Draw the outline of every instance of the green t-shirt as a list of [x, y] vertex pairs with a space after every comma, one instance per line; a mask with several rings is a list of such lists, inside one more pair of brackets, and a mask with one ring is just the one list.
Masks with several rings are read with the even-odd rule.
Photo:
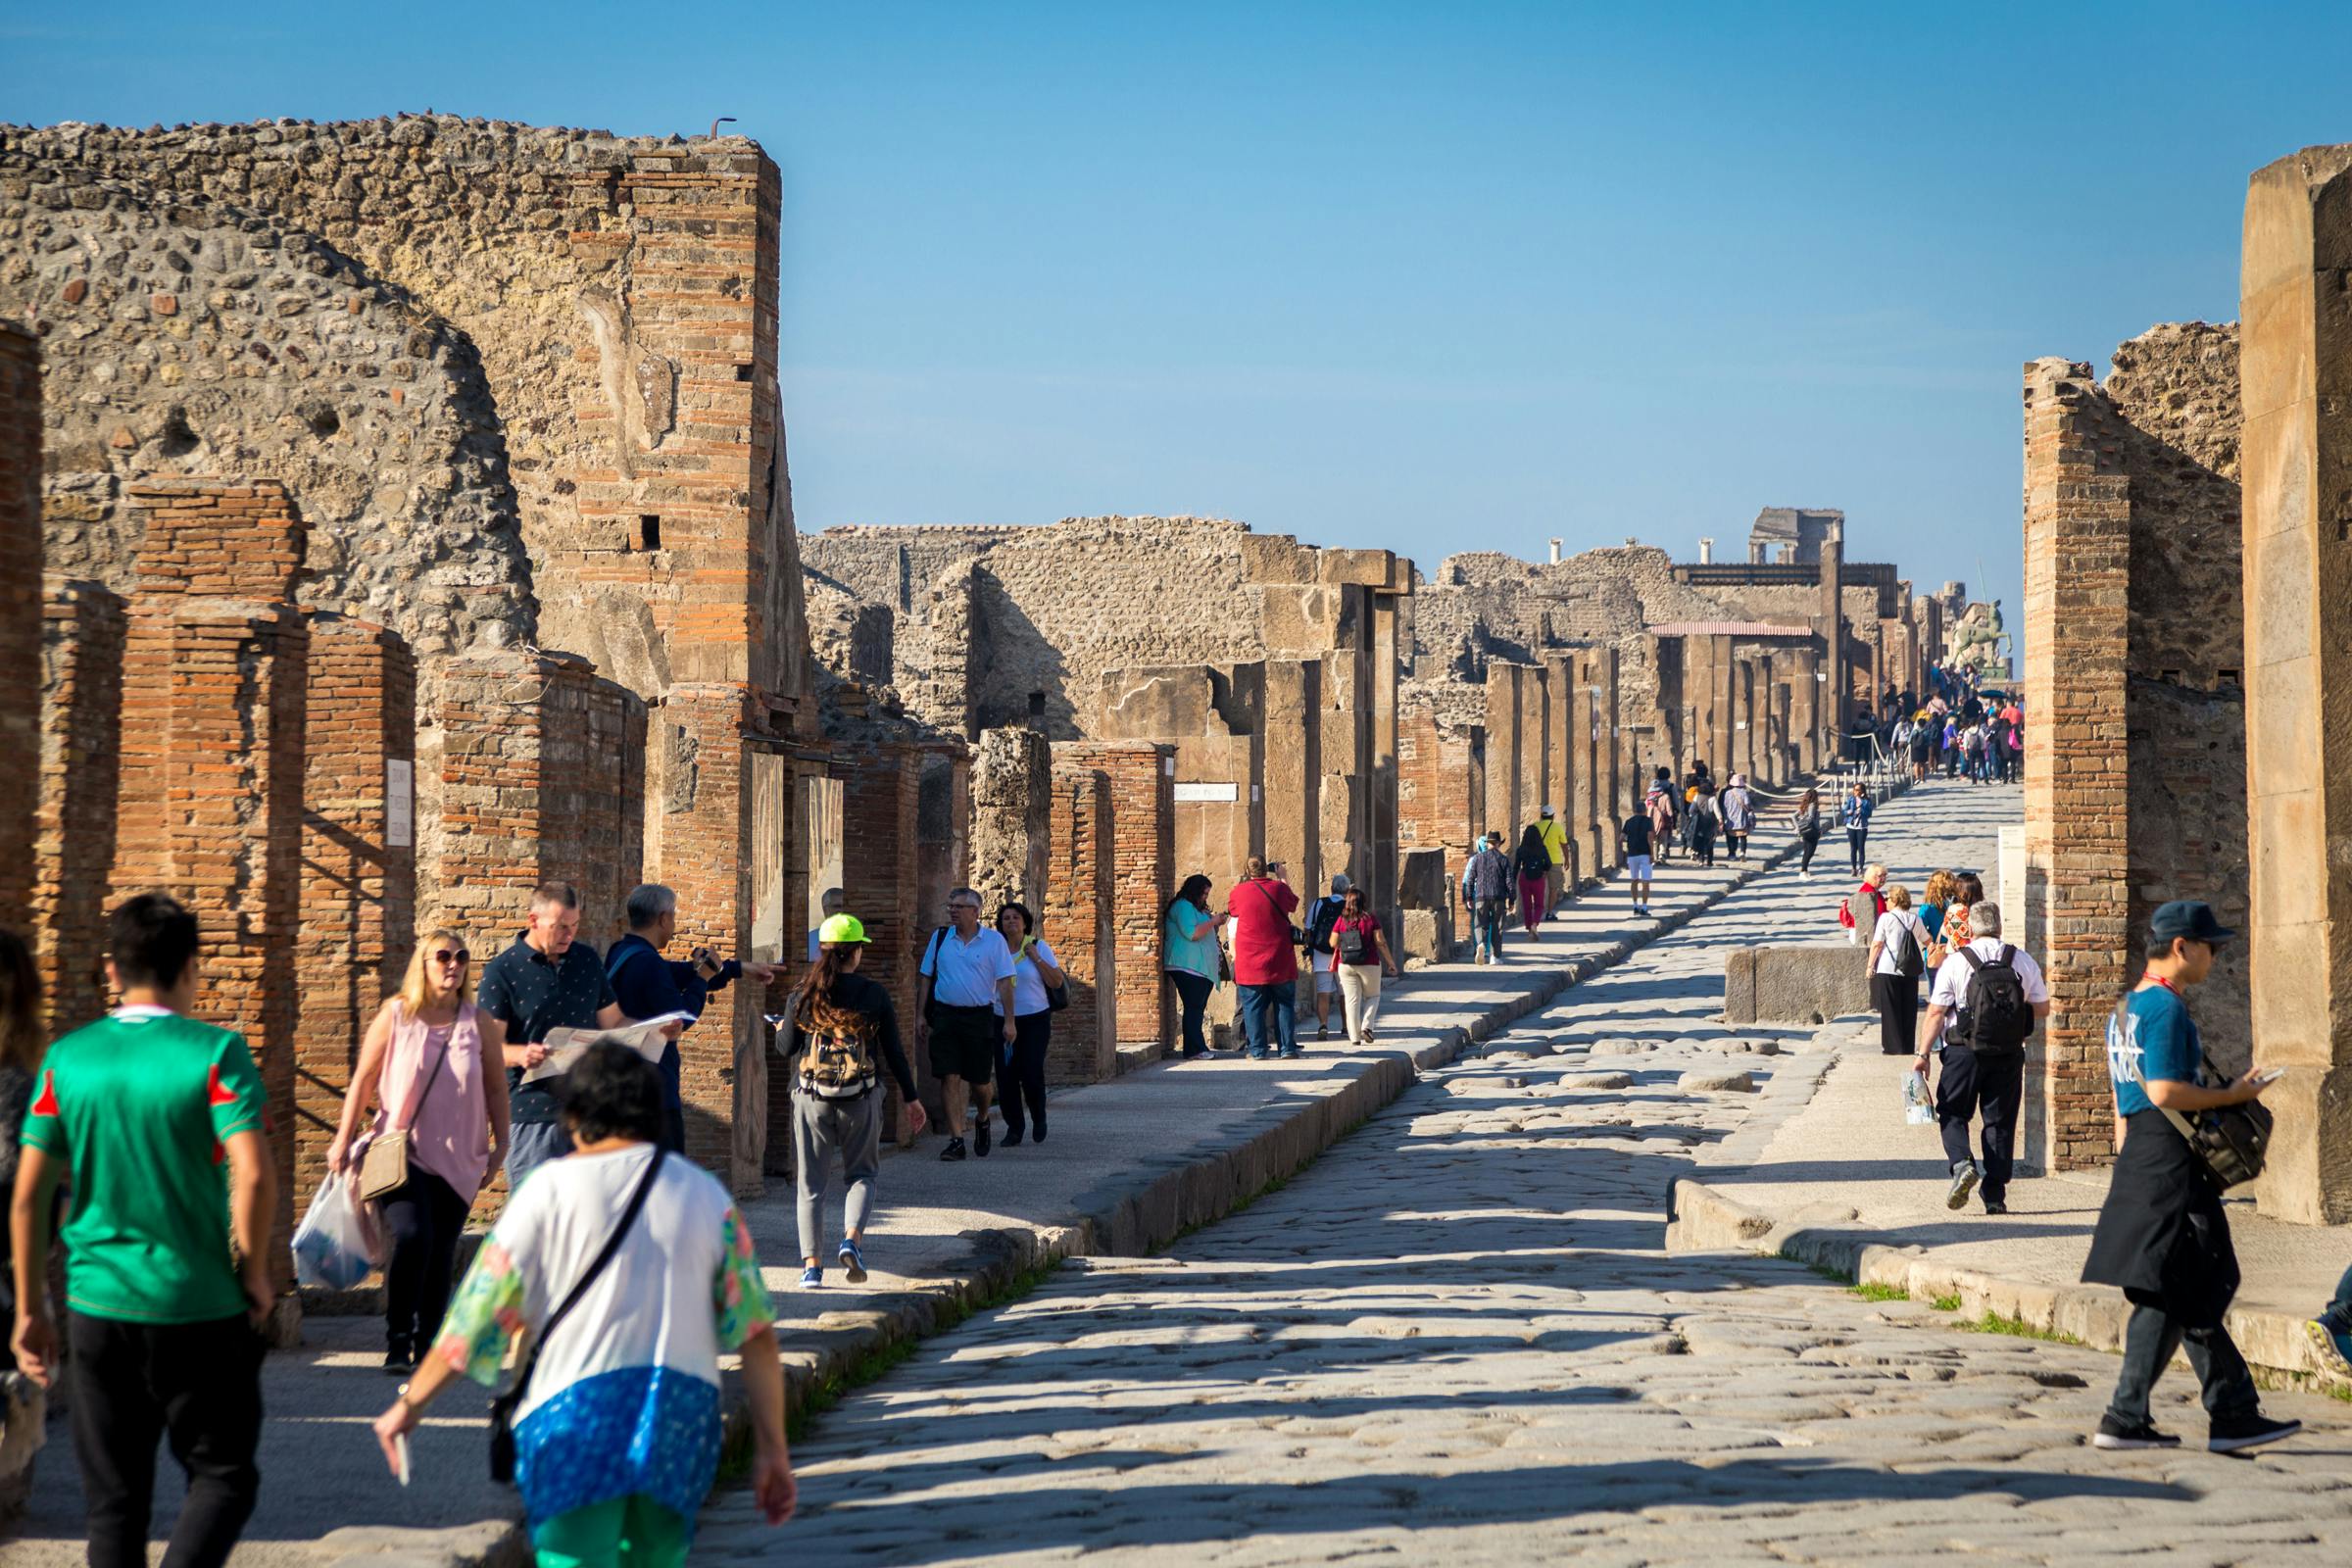
[[62, 1233], [67, 1254], [68, 1305], [95, 1317], [149, 1323], [194, 1323], [240, 1315], [248, 1306], [232, 1260], [224, 1143], [234, 1134], [263, 1127], [264, 1088], [242, 1036], [165, 1011], [129, 1009], [68, 1035], [47, 1052], [24, 1126], [23, 1142], [68, 1164], [74, 1206]]

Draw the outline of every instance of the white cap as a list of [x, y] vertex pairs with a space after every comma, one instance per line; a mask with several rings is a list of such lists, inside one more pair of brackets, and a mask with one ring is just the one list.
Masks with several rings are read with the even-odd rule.
[[1547, 804], [1541, 807], [1540, 815], [1544, 816], [1550, 816], [1554, 815], [1554, 808]]

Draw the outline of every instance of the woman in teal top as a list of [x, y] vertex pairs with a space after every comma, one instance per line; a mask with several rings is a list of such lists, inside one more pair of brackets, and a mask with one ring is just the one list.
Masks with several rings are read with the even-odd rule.
[[1207, 876], [1197, 873], [1187, 878], [1163, 913], [1163, 969], [1178, 991], [1182, 1005], [1184, 1058], [1203, 1056], [1207, 1051], [1203, 1023], [1206, 1004], [1221, 976], [1220, 950], [1216, 937], [1217, 919], [1207, 897], [1213, 884]]

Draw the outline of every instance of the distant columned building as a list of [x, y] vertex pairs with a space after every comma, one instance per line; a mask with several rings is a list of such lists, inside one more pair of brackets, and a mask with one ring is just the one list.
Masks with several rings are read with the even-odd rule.
[[1823, 542], [1833, 539], [1842, 540], [1844, 515], [1841, 510], [1768, 507], [1760, 511], [1751, 529], [1748, 561], [1752, 564], [1784, 563], [1818, 564]]

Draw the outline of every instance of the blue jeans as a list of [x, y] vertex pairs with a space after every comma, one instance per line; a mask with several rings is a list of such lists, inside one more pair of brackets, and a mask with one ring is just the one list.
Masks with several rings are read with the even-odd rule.
[[1477, 951], [1499, 963], [1503, 925], [1508, 905], [1502, 900], [1479, 900], [1472, 905], [1472, 913]]
[[1296, 982], [1286, 980], [1269, 985], [1238, 985], [1240, 1007], [1250, 1058], [1261, 1058], [1272, 1049], [1289, 1055], [1298, 1050], [1295, 1033]]
[[512, 1138], [506, 1165], [510, 1195], [519, 1190], [524, 1181], [534, 1169], [547, 1161], [566, 1155], [571, 1151], [571, 1140], [566, 1129], [558, 1123], [516, 1123], [512, 1126]]
[[2352, 1268], [2348, 1268], [2336, 1286], [2333, 1298], [2319, 1319], [2333, 1334], [2352, 1334]]

